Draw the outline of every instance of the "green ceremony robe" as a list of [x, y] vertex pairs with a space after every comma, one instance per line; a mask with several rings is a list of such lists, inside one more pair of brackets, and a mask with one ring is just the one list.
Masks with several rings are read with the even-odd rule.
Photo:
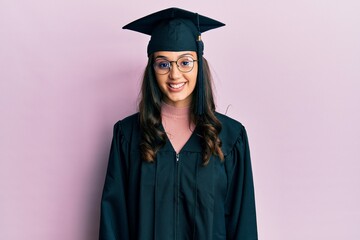
[[141, 160], [139, 149], [140, 132], [139, 127], [138, 114], [134, 114], [115, 124], [111, 149], [101, 205], [100, 240], [183, 240], [187, 239], [204, 240], [257, 240], [257, 231], [253, 180], [247, 136], [245, 128], [238, 122], [224, 115], [215, 113], [222, 124], [222, 130], [220, 134], [225, 161], [221, 162], [218, 157], [212, 157], [208, 165], [202, 166], [201, 139], [196, 133], [196, 129], [178, 155], [167, 138], [165, 146], [160, 149], [154, 163], [148, 163]]

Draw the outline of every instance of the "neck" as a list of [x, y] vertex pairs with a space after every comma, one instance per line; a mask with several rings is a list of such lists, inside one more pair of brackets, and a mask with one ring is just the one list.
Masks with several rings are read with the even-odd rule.
[[161, 110], [162, 114], [163, 115], [174, 118], [189, 118], [191, 113], [190, 112], [190, 106], [180, 107], [176, 107], [168, 104], [164, 102], [162, 102]]
[[191, 117], [190, 106], [184, 107], [177, 107], [167, 104], [163, 102], [161, 108], [162, 123], [165, 131], [175, 151], [176, 151], [178, 154], [190, 137], [195, 128], [195, 124], [191, 121]]

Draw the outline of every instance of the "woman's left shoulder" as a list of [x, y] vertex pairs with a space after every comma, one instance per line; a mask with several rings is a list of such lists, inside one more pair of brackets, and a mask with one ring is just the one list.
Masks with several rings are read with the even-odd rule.
[[240, 122], [226, 115], [216, 112], [215, 115], [221, 123], [222, 125], [222, 130], [229, 130], [234, 133], [237, 134], [242, 133], [240, 132], [245, 130], [245, 129], [244, 125]]
[[246, 131], [244, 125], [238, 121], [230, 117], [220, 113], [216, 112], [215, 114], [218, 119], [221, 123], [222, 127], [219, 136], [222, 142], [222, 148], [224, 152], [226, 156], [234, 147], [238, 141], [242, 141], [245, 136], [246, 138]]

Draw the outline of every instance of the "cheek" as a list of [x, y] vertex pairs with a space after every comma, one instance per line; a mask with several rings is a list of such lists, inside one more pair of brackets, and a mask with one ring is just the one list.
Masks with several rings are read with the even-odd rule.
[[166, 77], [165, 79], [163, 75], [155, 75], [156, 80], [159, 87], [160, 86], [161, 87], [166, 81]]
[[194, 82], [196, 82], [198, 73], [198, 67], [196, 64], [196, 68], [195, 66], [192, 72], [193, 75], [192, 75]]
[[190, 79], [193, 85], [196, 85], [197, 79], [197, 71], [192, 72], [192, 75], [190, 77]]

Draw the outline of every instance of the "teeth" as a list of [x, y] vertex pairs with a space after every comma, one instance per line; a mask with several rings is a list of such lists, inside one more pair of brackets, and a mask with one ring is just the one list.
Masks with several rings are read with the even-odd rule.
[[180, 88], [186, 83], [181, 83], [177, 84], [169, 84], [170, 87], [176, 89]]

